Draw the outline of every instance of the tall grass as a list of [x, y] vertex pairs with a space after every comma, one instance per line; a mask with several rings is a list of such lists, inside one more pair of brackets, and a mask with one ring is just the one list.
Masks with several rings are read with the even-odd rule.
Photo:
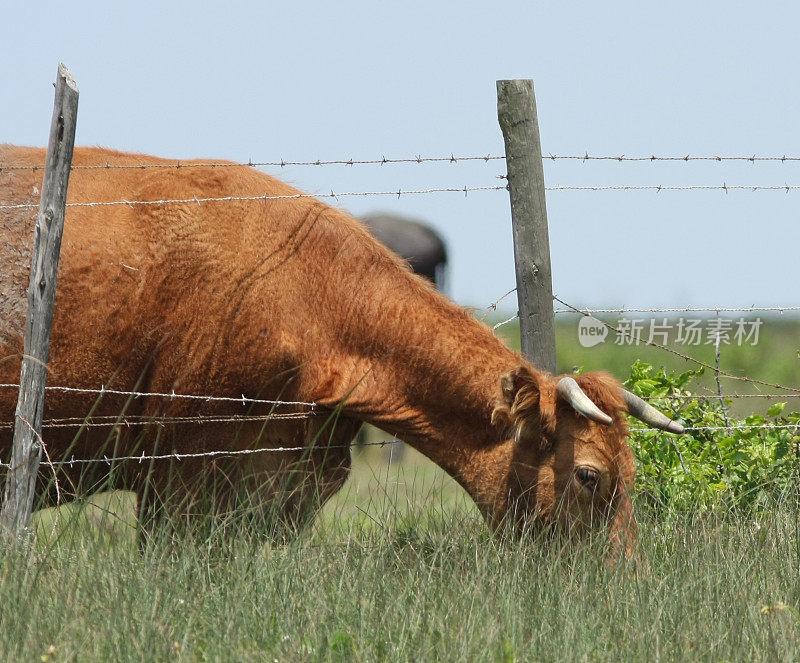
[[356, 455], [354, 474], [347, 487], [328, 504], [312, 528], [288, 544], [270, 545], [253, 529], [156, 536], [141, 551], [135, 542], [134, 504], [129, 493], [110, 493], [80, 507], [62, 508], [58, 523], [51, 510], [37, 515], [37, 538], [29, 547], [0, 552], [0, 656], [1, 660], [390, 661], [775, 660], [800, 660], [800, 507], [795, 493], [764, 509], [677, 513], [666, 528], [661, 519], [646, 515], [641, 523], [640, 564], [608, 565], [599, 540], [570, 548], [542, 540], [502, 541], [490, 536], [464, 493], [436, 468], [414, 456], [387, 467], [374, 451]]

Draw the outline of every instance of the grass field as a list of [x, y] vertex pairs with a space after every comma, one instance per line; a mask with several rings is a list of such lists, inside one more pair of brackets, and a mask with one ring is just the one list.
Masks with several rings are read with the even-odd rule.
[[[640, 524], [640, 562], [608, 565], [600, 539], [575, 547], [552, 540], [500, 541], [489, 534], [471, 501], [454, 481], [416, 452], [407, 451], [401, 462], [387, 463], [388, 448], [368, 447], [354, 450], [354, 469], [346, 487], [327, 504], [310, 529], [289, 545], [268, 544], [253, 531], [199, 536], [165, 536], [138, 549], [133, 494], [120, 492], [100, 494], [83, 503], [34, 514], [35, 539], [26, 547], [0, 552], [0, 660], [71, 661], [605, 661], [800, 661], [800, 481], [769, 503], [750, 508], [709, 508], [655, 515], [641, 495], [636, 500]], [[764, 347], [723, 354], [723, 368], [783, 383], [798, 385], [797, 322], [776, 322]], [[574, 323], [559, 325], [559, 351], [587, 370], [602, 367], [624, 378], [636, 356], [685, 371], [684, 361], [642, 348], [579, 348]], [[763, 411], [769, 403], [758, 401], [746, 412]], [[701, 358], [714, 360], [706, 346]]]
[[244, 532], [234, 537], [153, 541], [142, 555], [135, 543], [133, 498], [127, 493], [104, 494], [82, 509], [64, 508], [56, 524], [53, 510], [37, 514], [38, 542], [27, 552], [7, 552], [0, 561], [0, 656], [3, 660], [372, 661], [486, 661], [799, 660], [800, 650], [800, 512], [797, 495], [787, 496], [767, 511], [676, 514], [668, 527], [644, 514], [641, 524], [641, 563], [608, 566], [598, 541], [576, 549], [544, 541], [502, 542], [490, 537], [463, 491], [433, 465], [412, 453], [400, 464], [386, 465], [382, 449], [370, 448], [355, 455], [355, 472], [347, 487], [328, 504], [310, 532], [287, 546], [269, 546]]

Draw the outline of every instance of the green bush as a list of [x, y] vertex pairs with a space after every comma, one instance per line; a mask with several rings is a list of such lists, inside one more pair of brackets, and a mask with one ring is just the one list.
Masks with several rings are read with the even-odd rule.
[[[660, 432], [633, 430], [631, 438], [637, 461], [637, 489], [644, 502], [660, 513], [689, 510], [704, 510], [717, 506], [741, 507], [766, 505], [791, 496], [796, 499], [800, 488], [800, 412], [785, 412], [786, 402], [773, 403], [764, 414], [754, 414], [742, 420], [727, 420], [719, 398], [697, 398], [689, 389], [692, 380], [701, 376], [704, 370], [677, 373], [655, 368], [650, 364], [636, 361], [624, 386], [634, 393], [649, 400], [655, 407], [668, 414], [688, 428], [724, 427], [718, 430], [689, 430], [680, 437]], [[762, 424], [792, 426], [788, 428], [740, 428]]]

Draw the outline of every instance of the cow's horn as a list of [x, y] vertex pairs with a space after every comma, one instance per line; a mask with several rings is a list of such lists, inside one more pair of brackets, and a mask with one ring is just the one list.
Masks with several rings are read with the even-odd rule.
[[556, 388], [559, 395], [563, 397], [576, 411], [594, 421], [607, 425], [611, 425], [612, 419], [598, 408], [584, 392], [575, 380], [570, 377], [564, 377], [558, 381]]
[[622, 392], [630, 415], [655, 428], [677, 434], [685, 432], [683, 426], [672, 420], [639, 397], [628, 391], [623, 389]]

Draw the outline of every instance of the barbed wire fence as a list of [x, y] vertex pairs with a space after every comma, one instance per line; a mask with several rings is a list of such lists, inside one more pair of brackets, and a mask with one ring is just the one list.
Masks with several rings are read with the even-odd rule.
[[[353, 191], [310, 194], [301, 194], [242, 196], [201, 197], [170, 199], [122, 200], [67, 203], [66, 208], [92, 208], [118, 206], [153, 206], [241, 202], [249, 202], [303, 199], [337, 199], [351, 197], [367, 197], [384, 196], [397, 197], [438, 193], [463, 193], [466, 197], [470, 192], [487, 191], [507, 191], [508, 187], [503, 185], [487, 186], [465, 186], [459, 187], [447, 187], [424, 189], [403, 189], [376, 191]], [[717, 190], [725, 191], [738, 190], [761, 191], [788, 191], [800, 190], [800, 185], [724, 185], [619, 185], [597, 186], [564, 185], [545, 187], [545, 191], [640, 191], [644, 190], [657, 191]], [[29, 209], [38, 209], [40, 205], [33, 203], [19, 203], [17, 204], [0, 204], [0, 210]]]
[[[274, 408], [305, 408], [294, 412], [272, 411], [267, 414], [173, 416], [105, 415], [43, 419], [40, 426], [45, 429], [104, 427], [113, 429], [149, 426], [232, 424], [306, 419], [328, 416], [329, 412], [313, 402], [188, 394], [74, 387], [46, 386], [47, 391], [90, 395], [173, 400], [250, 405], [268, 405]], [[502, 191], [510, 191], [509, 174], [499, 173], [493, 178], [503, 180], [503, 184], [361, 191], [253, 196], [203, 196], [199, 190], [196, 196], [147, 200], [93, 200], [67, 202], [66, 208], [88, 208], [218, 204], [299, 199], [335, 199], [362, 196], [401, 196]], [[507, 162], [505, 155], [459, 156], [449, 156], [314, 160], [270, 160], [239, 162], [224, 161], [113, 163], [71, 166], [71, 170], [128, 170], [255, 167], [388, 166], [396, 164]], [[712, 371], [717, 379], [718, 394], [669, 395], [673, 399], [722, 400], [754, 398], [800, 398], [800, 388], [733, 374], [720, 368], [720, 337], [716, 341], [716, 360], [714, 366], [649, 339], [645, 344]], [[85, 458], [50, 459], [43, 438], [38, 436], [47, 457], [44, 463], [53, 473], [57, 467], [96, 464], [109, 465], [124, 462], [167, 461], [252, 455], [307, 452], [308, 446], [281, 446], [250, 449], [217, 449], [187, 453], [146, 453]], [[553, 295], [552, 315], [579, 315], [592, 317], [596, 314], [667, 313], [775, 313], [782, 314], [800, 311], [800, 306], [701, 307], [645, 308], [578, 308]], [[622, 162], [646, 163], [663, 162], [742, 162], [751, 164], [800, 162], [797, 156], [712, 156], [661, 156], [585, 155], [556, 154], [540, 155], [539, 161]], [[788, 193], [800, 189], [800, 184], [723, 184], [719, 185], [626, 185], [554, 185], [542, 187], [544, 191], [714, 191], [771, 191]], [[686, 434], [705, 432], [729, 432], [733, 429], [748, 430], [792, 430], [798, 434], [798, 424], [733, 424], [725, 412], [725, 426], [685, 426]], [[724, 378], [770, 388], [770, 393], [725, 393], [720, 380]], [[0, 210], [38, 209], [41, 205], [30, 203], [1, 203]], [[0, 172], [18, 170], [44, 170], [43, 166], [0, 164]], [[499, 304], [518, 290], [513, 288], [488, 306], [483, 318], [497, 309]], [[609, 331], [624, 336], [625, 331], [608, 322], [600, 321]], [[492, 326], [495, 330], [519, 318], [518, 313]], [[392, 444], [393, 440], [363, 443], [367, 446], [383, 447]], [[0, 389], [20, 389], [20, 384], [3, 383]], [[15, 422], [0, 422], [0, 428], [14, 428]], [[0, 467], [11, 470], [14, 462], [0, 462]], [[639, 427], [635, 431], [651, 432], [656, 429]], [[345, 445], [329, 445], [325, 448], [345, 448]]]
[[[284, 160], [249, 160], [245, 162], [196, 160], [186, 161], [179, 160], [155, 162], [143, 162], [135, 164], [119, 164], [108, 161], [104, 164], [72, 165], [70, 170], [126, 170], [212, 168], [292, 167], [297, 166], [337, 166], [445, 163], [454, 164], [475, 161], [487, 163], [494, 161], [505, 161], [507, 156], [490, 154], [465, 156], [424, 156], [420, 155], [409, 157], [382, 157], [369, 159], [348, 159]], [[783, 163], [800, 162], [800, 156], [772, 156], [742, 155], [722, 156], [708, 155], [662, 156], [591, 155], [587, 152], [583, 155], [554, 154], [550, 153], [542, 156], [543, 161], [578, 161], [582, 162], [601, 161], [630, 162], [716, 162]], [[0, 164], [0, 172], [26, 170], [39, 171], [45, 168], [41, 165], [28, 165]]]

